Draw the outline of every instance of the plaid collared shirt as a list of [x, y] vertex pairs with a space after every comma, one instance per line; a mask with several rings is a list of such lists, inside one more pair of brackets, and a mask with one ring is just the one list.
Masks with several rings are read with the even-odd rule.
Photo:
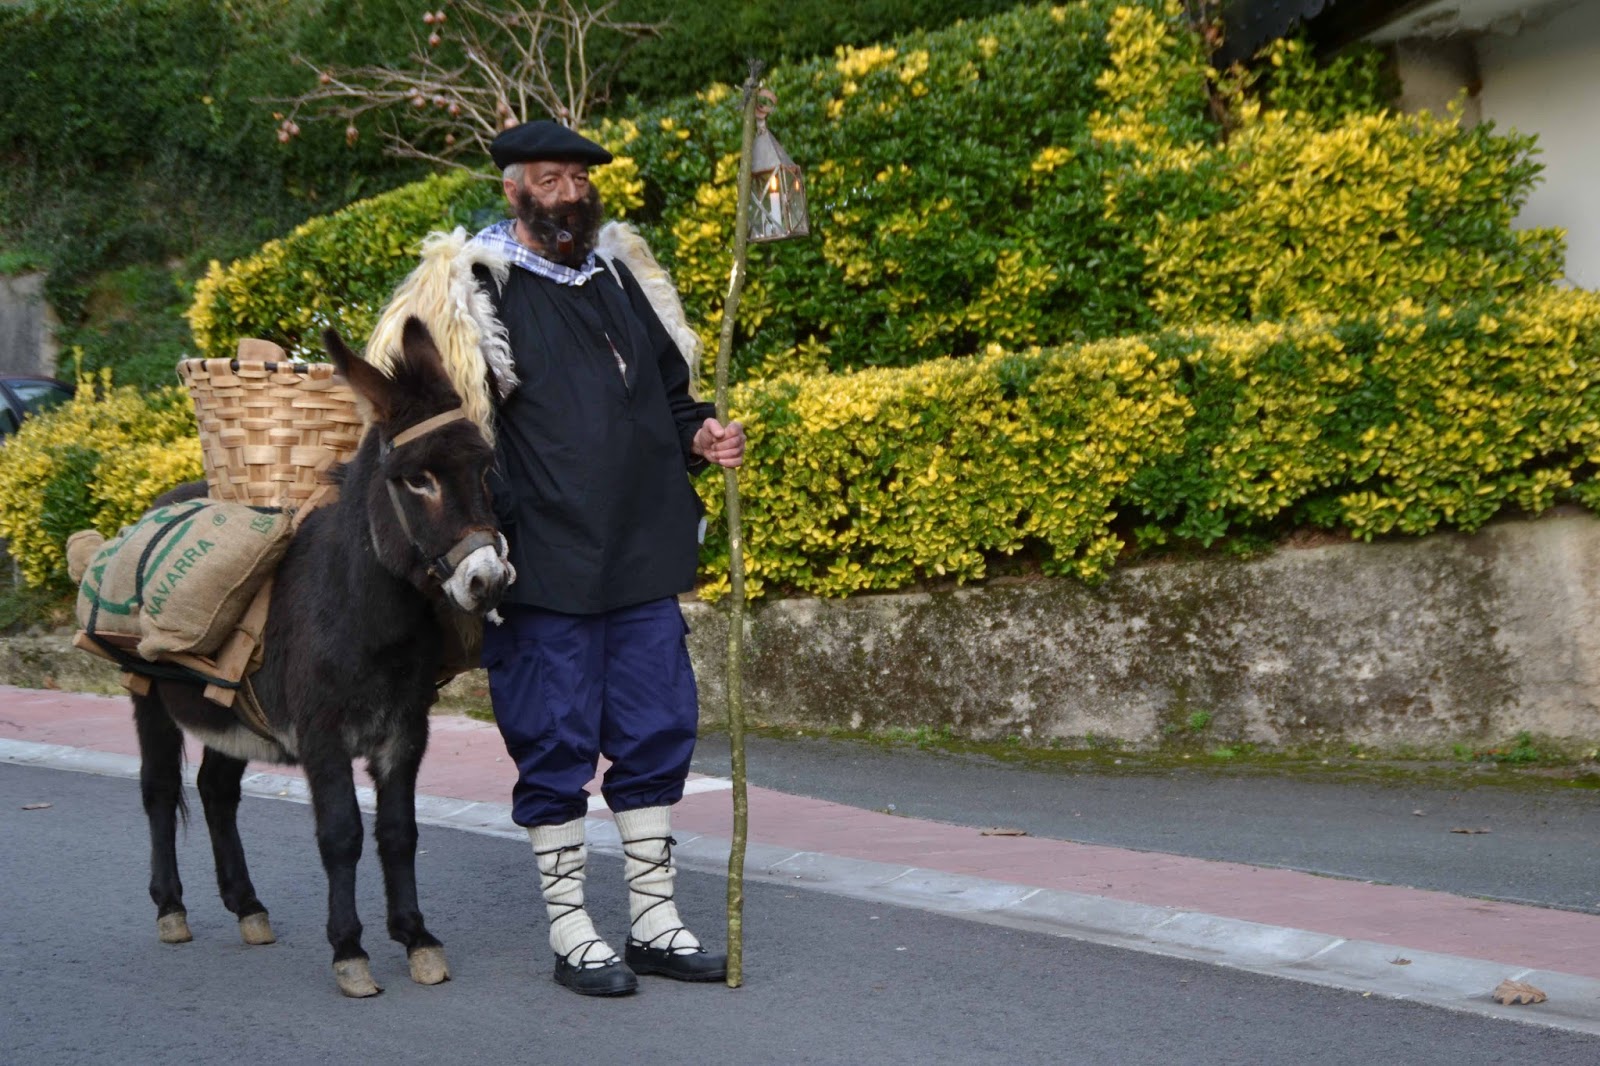
[[604, 268], [592, 251], [577, 270], [543, 258], [518, 241], [514, 233], [515, 219], [506, 219], [482, 230], [472, 238], [473, 242], [485, 244], [516, 266], [536, 275], [564, 285], [581, 286]]
[[[582, 266], [576, 269], [548, 260], [536, 254], [516, 239], [514, 232], [515, 219], [507, 219], [489, 226], [474, 236], [473, 242], [480, 242], [506, 258], [510, 263], [533, 274], [566, 286], [582, 286], [596, 274], [605, 269], [594, 252], [590, 252]], [[619, 372], [626, 381], [627, 374], [626, 362], [608, 333], [604, 335]]]

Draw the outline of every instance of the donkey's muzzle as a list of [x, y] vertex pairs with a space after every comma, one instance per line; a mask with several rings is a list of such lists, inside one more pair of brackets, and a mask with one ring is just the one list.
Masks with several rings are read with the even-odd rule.
[[506, 589], [515, 579], [515, 571], [509, 561], [506, 541], [499, 533], [480, 530], [466, 536], [437, 564], [441, 570], [448, 569], [441, 580], [444, 591], [458, 609], [471, 614], [482, 614], [497, 606]]

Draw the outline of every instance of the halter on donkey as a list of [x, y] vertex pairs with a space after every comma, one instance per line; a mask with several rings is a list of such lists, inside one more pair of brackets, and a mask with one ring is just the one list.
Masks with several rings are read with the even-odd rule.
[[478, 616], [493, 608], [514, 576], [495, 525], [485, 480], [494, 455], [482, 432], [465, 416], [429, 331], [414, 318], [402, 330], [401, 355], [384, 374], [350, 351], [331, 329], [324, 336], [329, 355], [370, 413], [370, 428], [355, 456], [335, 473], [339, 498], [306, 516], [277, 571], [263, 639], [264, 660], [250, 682], [267, 720], [268, 737], [252, 733], [190, 683], [162, 679], [133, 703], [142, 756], [141, 788], [152, 839], [150, 894], [157, 907], [159, 937], [171, 944], [190, 940], [174, 848], [177, 814], [183, 805], [181, 771], [184, 730], [206, 745], [197, 780], [212, 840], [220, 894], [247, 944], [271, 943], [274, 935], [250, 879], [235, 822], [247, 759], [301, 764], [310, 785], [318, 846], [329, 883], [328, 934], [336, 979], [344, 995], [376, 995], [355, 903], [355, 870], [364, 843], [351, 760], [365, 757], [377, 790], [376, 840], [384, 872], [390, 936], [407, 948], [412, 979], [431, 985], [449, 978], [441, 943], [426, 928], [417, 902], [415, 788], [452, 612]]

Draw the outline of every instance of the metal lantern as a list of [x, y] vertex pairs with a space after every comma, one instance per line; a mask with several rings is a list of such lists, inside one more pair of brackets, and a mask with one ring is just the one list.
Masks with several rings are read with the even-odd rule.
[[765, 125], [765, 109], [758, 109], [757, 133], [752, 147], [750, 167], [749, 240], [753, 242], [769, 242], [808, 235], [809, 229], [803, 174]]

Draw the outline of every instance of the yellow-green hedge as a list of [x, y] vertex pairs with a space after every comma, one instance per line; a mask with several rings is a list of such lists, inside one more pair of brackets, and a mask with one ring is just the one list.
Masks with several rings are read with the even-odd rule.
[[[787, 374], [741, 385], [733, 409], [749, 426], [751, 457], [741, 476], [752, 596], [795, 590], [829, 596], [901, 588], [927, 578], [981, 579], [996, 558], [1037, 550], [1047, 571], [1097, 580], [1134, 546], [1268, 534], [1302, 523], [1344, 530], [1357, 537], [1474, 528], [1508, 508], [1535, 513], [1566, 497], [1600, 508], [1600, 293], [1548, 289], [1508, 303], [1431, 308], [1409, 305], [1354, 319], [1306, 317], [1290, 323], [1188, 327], [1064, 348], [1004, 352], [844, 374]], [[106, 392], [87, 382], [75, 402], [31, 420], [0, 451], [0, 529], [32, 585], [59, 576], [65, 536], [89, 525], [110, 533], [142, 512], [158, 492], [202, 473], [188, 403], [173, 390], [148, 399], [129, 388]], [[705, 593], [725, 592], [721, 479], [706, 477], [698, 485], [711, 514]]]
[[[1405, 298], [1438, 302], [1492, 298], [1554, 281], [1561, 274], [1562, 238], [1556, 230], [1513, 230], [1513, 220], [1538, 171], [1528, 138], [1499, 136], [1488, 125], [1462, 130], [1457, 116], [1358, 110], [1332, 116], [1265, 106], [1235, 77], [1222, 93], [1232, 129], [1223, 141], [1201, 136], [1169, 119], [1175, 86], [1200, 84], [1203, 67], [1172, 24], [1147, 8], [1119, 8], [1107, 33], [1112, 55], [1100, 82], [1107, 105], [1090, 120], [1093, 138], [1121, 151], [1126, 165], [1107, 172], [1106, 215], [1129, 233], [1144, 254], [1148, 299], [1161, 324], [1280, 320], [1307, 313], [1374, 314]], [[1277, 95], [1291, 98], [1296, 80], [1316, 79], [1316, 69], [1299, 43], [1279, 40], [1265, 52], [1269, 68], [1294, 71]]]
[[95, 528], [109, 537], [143, 513], [157, 495], [177, 485], [204, 476], [192, 406], [187, 396], [172, 388], [146, 394], [132, 387], [111, 388], [109, 371], [99, 380], [83, 379], [73, 400], [29, 419], [0, 446], [0, 533], [28, 585], [66, 584], [64, 546], [66, 538], [79, 529]]
[[[781, 376], [739, 387], [733, 406], [750, 428], [750, 459], [741, 477], [751, 594], [796, 590], [827, 596], [899, 588], [925, 578], [981, 579], [994, 558], [1037, 548], [1048, 571], [1102, 578], [1130, 540], [1147, 546], [1174, 537], [1208, 544], [1230, 535], [1270, 533], [1303, 522], [1358, 536], [1476, 528], [1508, 506], [1534, 513], [1565, 497], [1600, 506], [1600, 294], [1548, 289], [1494, 312], [1477, 305], [1431, 309], [1405, 305], [1368, 318], [1171, 329], [1144, 337], [839, 375]], [[725, 592], [725, 543], [715, 534], [703, 573], [709, 596]], [[721, 479], [702, 479], [699, 488], [719, 531]]]

